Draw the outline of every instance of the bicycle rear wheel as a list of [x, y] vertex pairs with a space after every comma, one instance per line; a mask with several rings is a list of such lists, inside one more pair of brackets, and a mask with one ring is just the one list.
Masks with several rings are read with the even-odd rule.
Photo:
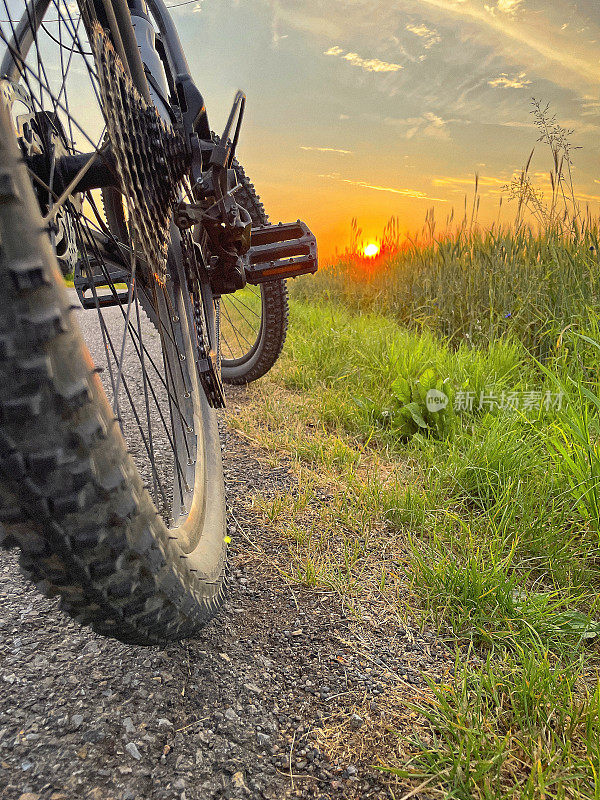
[[[106, 148], [107, 138], [116, 149], [115, 136], [131, 136], [110, 118], [106, 89], [107, 63], [116, 69], [121, 95], [141, 104], [110, 42], [101, 52], [93, 36], [108, 36], [101, 3], [81, 2], [76, 16], [66, 0], [51, 0], [46, 26], [30, 16], [29, 51], [20, 66], [20, 85], [4, 81], [0, 95], [0, 242], [0, 510], [4, 547], [19, 545], [24, 572], [48, 595], [60, 595], [63, 610], [99, 632], [130, 643], [147, 644], [194, 635], [218, 610], [223, 598], [226, 543], [224, 496], [220, 446], [215, 413], [209, 406], [195, 367], [198, 343], [197, 316], [201, 304], [208, 333], [217, 338], [209, 285], [184, 269], [185, 244], [169, 220], [171, 209], [154, 204], [167, 233], [164, 247], [152, 250], [139, 236], [144, 217], [139, 187], [127, 185], [121, 163], [116, 165], [118, 184], [129, 212], [126, 241], [117, 242], [105, 225], [97, 191], [60, 192], [60, 157]], [[62, 275], [75, 265], [88, 278], [91, 311], [78, 312]], [[17, 28], [11, 4], [4, 0], [2, 36], [9, 43]], [[132, 161], [129, 176], [149, 165]], [[141, 133], [143, 115], [133, 119]]]

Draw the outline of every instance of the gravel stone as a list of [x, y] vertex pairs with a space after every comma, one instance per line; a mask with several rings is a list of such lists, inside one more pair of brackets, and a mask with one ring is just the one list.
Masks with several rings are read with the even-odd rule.
[[136, 728], [131, 718], [127, 717], [123, 720], [123, 724], [125, 731], [125, 733], [129, 734], [133, 734], [136, 732]]
[[139, 760], [142, 758], [141, 754], [135, 743], [130, 742], [125, 745], [125, 748], [127, 751], [134, 759]]

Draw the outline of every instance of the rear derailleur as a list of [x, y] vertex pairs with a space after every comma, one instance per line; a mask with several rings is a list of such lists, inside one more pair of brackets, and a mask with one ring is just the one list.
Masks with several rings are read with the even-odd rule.
[[[250, 213], [236, 202], [237, 178], [235, 170], [231, 168], [242, 122], [245, 97], [238, 91], [224, 134], [209, 141], [200, 139], [195, 134], [191, 137], [192, 151], [193, 203], [180, 202], [175, 212], [174, 222], [181, 230], [193, 228], [196, 246], [203, 250], [200, 238], [203, 231], [208, 241], [209, 259], [198, 259], [204, 264], [213, 293], [218, 296], [242, 289], [248, 283], [255, 285], [277, 279], [284, 279], [317, 271], [317, 241], [306, 225], [301, 222], [253, 227]], [[235, 134], [229, 138], [237, 117]]]

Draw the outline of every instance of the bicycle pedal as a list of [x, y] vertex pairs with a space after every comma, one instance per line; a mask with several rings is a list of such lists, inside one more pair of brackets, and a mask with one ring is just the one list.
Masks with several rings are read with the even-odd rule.
[[[79, 262], [74, 270], [74, 287], [77, 292], [82, 307], [87, 310], [102, 307], [117, 306], [127, 304], [128, 298], [131, 273], [125, 270], [118, 264], [109, 262], [109, 271], [100, 270], [100, 265], [95, 259], [91, 259], [84, 270]], [[106, 259], [104, 265], [105, 270], [107, 266]]]
[[282, 223], [251, 228], [251, 245], [248, 255], [248, 264], [245, 268], [247, 282], [256, 285], [276, 279], [290, 278], [305, 274], [314, 274], [318, 268], [318, 259], [316, 238], [305, 223], [299, 220], [294, 223]]

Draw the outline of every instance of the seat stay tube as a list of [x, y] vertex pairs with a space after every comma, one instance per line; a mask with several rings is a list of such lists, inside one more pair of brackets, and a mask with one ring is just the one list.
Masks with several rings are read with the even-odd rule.
[[[147, 6], [158, 27], [174, 76], [176, 80], [190, 75], [190, 69], [175, 25], [172, 19], [168, 9], [163, 0], [147, 0]], [[146, 2], [142, 0], [134, 0], [135, 5], [146, 6]]]
[[21, 76], [22, 65], [33, 42], [35, 33], [47, 11], [51, 0], [31, 0], [25, 10], [3, 57], [0, 67], [0, 77], [4, 77], [16, 84]]
[[178, 101], [182, 109], [183, 119], [187, 134], [197, 133], [201, 139], [211, 140], [211, 133], [203, 97], [192, 79], [188, 62], [182, 47], [178, 32], [167, 7], [163, 0], [130, 0], [130, 5], [146, 7], [156, 22], [172, 73], [178, 94]]

